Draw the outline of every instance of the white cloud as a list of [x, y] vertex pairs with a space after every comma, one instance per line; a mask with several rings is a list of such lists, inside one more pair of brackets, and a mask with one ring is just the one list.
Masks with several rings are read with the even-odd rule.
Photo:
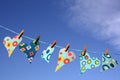
[[[70, 5], [67, 8], [68, 13], [70, 22], [70, 24], [78, 25], [73, 27], [74, 28], [84, 28], [86, 30], [90, 30], [88, 31], [97, 35], [95, 36], [98, 36], [109, 41], [109, 43], [120, 48], [120, 4], [119, 6], [120, 1], [118, 0], [73, 0], [69, 2], [69, 0], [66, 0], [65, 5]], [[86, 25], [84, 26], [79, 26], [83, 24], [84, 24]]]

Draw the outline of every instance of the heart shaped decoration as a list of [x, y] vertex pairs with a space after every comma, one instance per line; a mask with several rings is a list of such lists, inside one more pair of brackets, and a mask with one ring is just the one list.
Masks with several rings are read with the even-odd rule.
[[57, 71], [63, 66], [70, 63], [74, 60], [75, 60], [76, 57], [74, 53], [72, 52], [70, 52], [66, 51], [65, 53], [65, 48], [61, 49], [59, 53], [58, 64], [56, 68], [56, 72]]
[[100, 66], [100, 60], [97, 58], [91, 58], [89, 54], [86, 52], [84, 56], [82, 55], [80, 55], [80, 72], [82, 73], [86, 72], [86, 71]]
[[117, 60], [113, 59], [108, 53], [108, 55], [104, 54], [102, 56], [102, 71], [105, 71], [109, 69], [115, 68], [119, 65], [118, 64]]
[[39, 45], [39, 40], [35, 45], [35, 41], [37, 40], [33, 40], [30, 44], [31, 45], [28, 45], [25, 43], [20, 44], [19, 49], [20, 47], [20, 51], [24, 52], [30, 63], [32, 62], [35, 55], [38, 50], [39, 50], [40, 46]]
[[4, 38], [3, 43], [6, 48], [8, 52], [8, 56], [10, 57], [15, 49], [22, 40], [22, 37], [19, 38], [18, 34], [17, 36], [13, 37], [14, 38], [6, 37]]
[[49, 63], [50, 58], [54, 50], [54, 46], [52, 49], [50, 45], [47, 49], [42, 52], [41, 57], [42, 58], [47, 62]]

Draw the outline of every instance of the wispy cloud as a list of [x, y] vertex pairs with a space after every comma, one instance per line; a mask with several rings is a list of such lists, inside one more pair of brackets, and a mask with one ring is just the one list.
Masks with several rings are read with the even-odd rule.
[[[109, 41], [109, 43], [115, 46], [120, 48], [120, 4], [119, 6], [120, 0], [71, 0], [73, 1], [66, 0], [65, 5], [67, 5], [67, 10], [69, 14], [70, 22], [71, 23], [76, 25], [78, 25], [73, 27], [76, 28], [81, 28], [81, 27], [85, 29], [90, 30], [88, 31], [97, 35], [95, 36], [100, 36], [100, 38], [104, 39]], [[82, 24], [86, 24], [86, 25], [82, 27], [83, 26], [79, 26]]]

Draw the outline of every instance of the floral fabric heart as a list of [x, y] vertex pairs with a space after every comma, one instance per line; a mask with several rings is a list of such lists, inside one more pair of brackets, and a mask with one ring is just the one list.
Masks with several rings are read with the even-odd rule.
[[64, 48], [60, 50], [58, 60], [58, 64], [55, 71], [57, 71], [63, 66], [67, 64], [68, 64], [74, 60], [75, 60], [76, 57], [74, 53], [72, 52], [70, 52], [66, 51], [65, 53], [65, 48]]
[[104, 54], [102, 56], [102, 71], [105, 71], [109, 69], [115, 68], [119, 65], [118, 64], [117, 60], [116, 60], [110, 57], [112, 56]]
[[100, 60], [97, 58], [91, 58], [89, 54], [86, 52], [86, 53], [83, 57], [80, 53], [80, 71], [81, 73], [85, 73], [86, 71], [100, 66]]
[[10, 57], [15, 49], [22, 40], [22, 36], [19, 40], [18, 36], [16, 36], [12, 38], [9, 37], [5, 37], [3, 41], [3, 43], [6, 48], [8, 52], [8, 56]]
[[25, 43], [20, 44], [19, 49], [20, 47], [20, 51], [24, 52], [30, 63], [32, 62], [34, 57], [36, 53], [39, 49], [40, 48], [39, 43], [38, 41], [36, 45], [35, 42], [37, 40], [33, 40], [30, 44], [31, 45], [28, 45]]
[[42, 52], [41, 57], [42, 58], [47, 62], [49, 63], [50, 58], [54, 50], [54, 46], [52, 49], [50, 45], [47, 49]]

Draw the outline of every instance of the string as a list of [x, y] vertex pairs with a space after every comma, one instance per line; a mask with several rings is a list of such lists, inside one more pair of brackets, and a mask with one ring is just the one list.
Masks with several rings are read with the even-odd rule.
[[[1, 28], [10, 32], [14, 33], [15, 34], [19, 34], [19, 33], [13, 30], [8, 28], [1, 25], [0, 24], [0, 28]], [[50, 45], [50, 44], [44, 41], [40, 41], [42, 40], [38, 41], [42, 44], [46, 45]], [[30, 40], [34, 40], [34, 39], [28, 36], [23, 35], [23, 37]], [[74, 49], [69, 49], [73, 51], [80, 52], [84, 50]], [[87, 51], [90, 53], [98, 53], [96, 54], [101, 53], [105, 53], [103, 52], [99, 52]], [[55, 45], [56, 48], [63, 48], [63, 46]], [[116, 54], [116, 55], [120, 55], [120, 54]]]

